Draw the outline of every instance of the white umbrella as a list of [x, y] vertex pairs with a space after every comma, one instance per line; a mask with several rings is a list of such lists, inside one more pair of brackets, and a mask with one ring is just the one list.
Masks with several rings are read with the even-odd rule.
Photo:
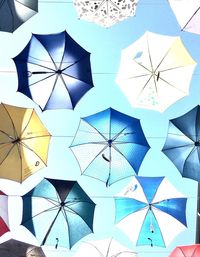
[[138, 0], [96, 0], [73, 0], [76, 9], [80, 19], [96, 23], [104, 27], [109, 27], [127, 18], [135, 15], [136, 7]]
[[143, 36], [126, 48], [122, 50], [119, 70], [116, 79], [117, 83], [132, 105], [137, 107], [151, 109], [159, 111], [163, 111], [175, 102], [189, 93], [189, 87], [193, 72], [196, 64], [181, 41], [180, 37], [166, 36], [148, 32], [146, 32]]
[[112, 238], [107, 238], [102, 240], [97, 240], [93, 241], [85, 242], [81, 245], [79, 249], [74, 256], [75, 257], [82, 257], [84, 256], [91, 257], [135, 257], [138, 255], [132, 251], [128, 249], [124, 246]]
[[169, 0], [169, 3], [176, 17], [178, 22], [180, 25], [182, 30], [198, 34], [200, 34], [200, 25], [199, 27], [200, 21], [200, 1], [198, 0], [178, 0], [180, 1], [174, 0]]
[[115, 221], [120, 229], [127, 234], [136, 245], [149, 245], [153, 246], [166, 247], [178, 234], [184, 230], [187, 224], [186, 219], [186, 205], [187, 199], [164, 177], [142, 177], [138, 176], [133, 178], [132, 183], [126, 187], [115, 197], [116, 213], [116, 217]]

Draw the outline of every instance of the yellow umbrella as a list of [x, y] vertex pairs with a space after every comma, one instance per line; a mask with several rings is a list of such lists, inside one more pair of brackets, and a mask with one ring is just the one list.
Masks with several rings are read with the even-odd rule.
[[47, 163], [48, 149], [51, 136], [45, 127], [40, 120], [36, 113], [34, 109], [30, 109], [13, 106], [1, 103], [0, 106], [0, 178], [3, 178], [16, 181], [21, 183], [32, 174], [44, 167], [45, 167]]

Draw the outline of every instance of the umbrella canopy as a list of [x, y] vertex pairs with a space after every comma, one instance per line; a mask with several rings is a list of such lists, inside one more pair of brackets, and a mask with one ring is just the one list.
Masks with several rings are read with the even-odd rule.
[[184, 46], [179, 36], [178, 37], [166, 36], [148, 32], [146, 32], [143, 36], [126, 48], [122, 50], [119, 70], [116, 79], [117, 84], [133, 106], [161, 111], [162, 112], [172, 104], [184, 96], [188, 95], [190, 81], [196, 64]]
[[92, 22], [104, 27], [110, 27], [115, 24], [123, 20], [135, 15], [136, 8], [138, 1], [139, 0], [123, 0], [125, 1], [117, 0], [99, 0], [95, 1], [91, 0], [73, 0], [75, 7], [80, 18], [81, 19]]
[[7, 232], [10, 231], [9, 226], [8, 208], [8, 196], [4, 193], [1, 191], [0, 192], [0, 236], [1, 236]]
[[176, 16], [177, 20], [181, 27], [181, 30], [198, 34], [200, 34], [200, 29], [199, 25], [200, 21], [200, 4], [198, 0], [189, 0], [191, 1], [185, 0], [178, 1], [176, 0], [168, 0], [169, 3], [173, 11]]
[[18, 78], [18, 91], [26, 95], [38, 104], [42, 110], [53, 109], [73, 109], [84, 94], [93, 87], [90, 63], [90, 54], [71, 38], [65, 30], [64, 32], [47, 35], [39, 35], [33, 34], [27, 46], [13, 59], [17, 68]]
[[200, 244], [195, 244], [195, 245], [179, 246], [176, 247], [169, 256], [170, 257], [199, 257], [200, 255]]
[[122, 179], [133, 175], [138, 172], [141, 164], [147, 152], [150, 148], [145, 137], [139, 120], [110, 108], [86, 117], [82, 118], [75, 136], [71, 145], [71, 149], [78, 161], [83, 174], [103, 181], [108, 186]]
[[10, 179], [18, 182], [22, 182], [32, 174], [47, 165], [48, 148], [51, 135], [49, 133], [37, 115], [34, 109], [23, 108], [9, 105], [1, 103], [0, 106], [0, 178]]
[[117, 226], [125, 232], [132, 240], [137, 245], [147, 245], [165, 247], [172, 241], [174, 237], [184, 229], [186, 225], [186, 217], [185, 212], [187, 199], [175, 189], [165, 177], [135, 177], [132, 183], [115, 197], [116, 213], [116, 220]]
[[138, 255], [137, 254], [128, 249], [118, 242], [112, 238], [105, 238], [107, 239], [93, 241], [85, 242], [80, 246], [79, 250], [75, 253], [74, 257], [80, 257], [84, 256], [91, 257], [118, 257], [116, 256], [125, 257], [135, 257]]
[[13, 32], [20, 26], [38, 12], [38, 0], [0, 0], [0, 31], [11, 32]]
[[190, 178], [200, 182], [200, 161], [199, 163], [200, 149], [200, 106], [197, 106], [191, 110], [178, 118], [172, 119], [169, 122], [168, 134], [164, 146], [162, 150], [165, 155], [170, 159], [177, 168], [183, 177]]
[[13, 239], [11, 239], [7, 241], [0, 244], [0, 256], [5, 257], [45, 257], [43, 250], [39, 247], [23, 242]]
[[78, 241], [85, 236], [93, 232], [93, 220], [95, 205], [94, 203], [76, 181], [71, 181], [51, 179], [45, 178], [32, 190], [23, 196], [23, 211], [22, 224], [30, 231], [34, 234], [41, 244], [53, 245], [57, 248], [58, 245], [70, 248]]

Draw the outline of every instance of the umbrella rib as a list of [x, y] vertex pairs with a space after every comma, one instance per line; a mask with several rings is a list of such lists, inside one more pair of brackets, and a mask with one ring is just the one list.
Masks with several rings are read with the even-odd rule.
[[192, 147], [194, 145], [192, 144], [185, 144], [187, 145], [179, 146], [170, 147], [168, 148], [163, 150], [163, 151], [170, 150], [178, 148], [188, 147], [188, 146]]
[[[184, 171], [186, 163], [189, 158], [193, 153], [195, 151], [196, 147], [193, 147], [193, 148], [186, 158], [183, 166], [183, 169], [182, 169], [184, 173]], [[182, 173], [181, 172], [181, 174], [182, 174]]]
[[120, 11], [120, 8], [111, 0], [107, 1], [110, 2], [114, 7]]
[[197, 9], [193, 14], [191, 17], [186, 23], [181, 30], [184, 30], [189, 23], [200, 9], [200, 7], [198, 8]]
[[160, 72], [163, 72], [172, 70], [182, 68], [186, 67], [184, 66], [176, 66], [178, 67], [167, 68], [169, 69], [160, 70]]
[[139, 97], [141, 94], [144, 90], [153, 76], [152, 74], [141, 89], [138, 95]]
[[97, 248], [99, 247], [97, 247], [93, 244], [90, 242], [83, 242], [90, 245], [95, 248], [101, 257], [104, 257], [103, 253]]
[[169, 85], [167, 86], [172, 86], [170, 87], [174, 88], [183, 93], [184, 93], [186, 92], [177, 87], [168, 82], [164, 79], [160, 77], [159, 79], [161, 80], [167, 84]]
[[94, 13], [98, 11], [106, 1], [107, 0], [103, 0], [98, 7], [98, 8], [95, 9]]
[[[43, 44], [42, 45], [42, 41], [41, 43], [36, 37], [37, 40], [42, 46], [46, 51], [46, 52], [50, 58], [56, 70], [57, 70], [57, 68], [56, 61], [55, 63], [49, 52], [48, 50], [47, 52], [47, 50]], [[58, 63], [59, 63], [59, 62], [58, 61]]]
[[1, 105], [4, 107], [4, 108], [12, 124], [13, 128], [14, 136], [18, 137], [18, 135], [13, 121], [11, 116], [10, 115], [10, 114], [6, 108], [4, 104]]
[[[102, 136], [105, 140], [106, 141], [108, 141], [108, 138], [105, 136], [104, 135], [101, 131], [97, 130], [93, 125], [87, 122], [97, 133], [97, 134]], [[109, 132], [109, 137], [110, 135], [110, 130]]]
[[27, 145], [25, 143], [21, 142], [20, 141], [20, 145], [34, 153], [42, 162], [45, 166], [47, 165], [36, 152]]
[[[28, 63], [33, 64], [33, 65], [41, 67], [55, 72], [55, 70], [51, 68], [45, 66], [37, 63], [32, 62], [34, 61], [28, 60]], [[38, 61], [46, 62], [47, 63], [52, 63], [49, 61], [45, 61], [38, 58], [34, 57], [30, 55], [27, 57], [34, 59]]]
[[9, 155], [10, 153], [13, 149], [15, 145], [13, 143], [13, 145], [8, 152], [5, 157], [0, 163], [1, 166], [2, 164], [6, 159]]
[[149, 59], [151, 66], [152, 71], [150, 72], [154, 72], [154, 70], [151, 56], [150, 51], [148, 38], [147, 36], [147, 46]]
[[38, 83], [40, 83], [40, 82], [45, 80], [55, 75], [55, 73], [52, 74], [44, 78], [33, 83], [28, 85], [30, 87]]

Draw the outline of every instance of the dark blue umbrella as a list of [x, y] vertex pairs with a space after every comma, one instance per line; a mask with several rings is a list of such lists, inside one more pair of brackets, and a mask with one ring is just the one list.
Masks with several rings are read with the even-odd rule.
[[[165, 144], [162, 150], [165, 155], [170, 159], [179, 171], [183, 177], [189, 178], [198, 181], [198, 194], [197, 198], [198, 200], [197, 209], [197, 213], [200, 213], [200, 201], [199, 203], [200, 195], [200, 183], [199, 185], [200, 179], [200, 107], [199, 105], [194, 108], [188, 112], [181, 116], [170, 120], [169, 123], [168, 133]], [[196, 243], [200, 243], [200, 217], [198, 214], [197, 216]]]
[[165, 177], [140, 177], [136, 176], [131, 184], [115, 197], [116, 215], [116, 220], [117, 226], [121, 229], [138, 245], [147, 245], [165, 247], [172, 241], [174, 237], [184, 229], [186, 225], [186, 203], [187, 199], [174, 188]]
[[111, 108], [105, 110], [81, 119], [77, 132], [70, 147], [78, 161], [82, 172], [85, 175], [96, 178], [104, 182], [108, 186], [120, 180], [137, 174], [145, 156], [150, 147], [143, 132], [139, 119], [134, 118]]
[[71, 181], [51, 179], [45, 178], [32, 190], [23, 196], [23, 214], [22, 223], [29, 231], [33, 233], [41, 244], [53, 245], [57, 248], [58, 245], [70, 248], [79, 240], [93, 231], [93, 219], [95, 207], [95, 204], [84, 191], [76, 181]]
[[177, 118], [169, 120], [169, 125], [167, 138], [164, 146], [162, 150], [165, 155], [170, 159], [177, 168], [183, 177], [190, 178], [200, 182], [200, 106], [197, 106], [185, 114]]
[[93, 87], [90, 62], [90, 53], [88, 52], [72, 39], [66, 31], [60, 33], [47, 35], [39, 35], [33, 34], [27, 46], [13, 59], [17, 68], [18, 78], [18, 91], [26, 95], [38, 104], [42, 110], [53, 109], [74, 109], [74, 108], [83, 95]]
[[38, 0], [0, 0], [0, 31], [11, 32], [13, 32], [20, 26], [38, 12]]

